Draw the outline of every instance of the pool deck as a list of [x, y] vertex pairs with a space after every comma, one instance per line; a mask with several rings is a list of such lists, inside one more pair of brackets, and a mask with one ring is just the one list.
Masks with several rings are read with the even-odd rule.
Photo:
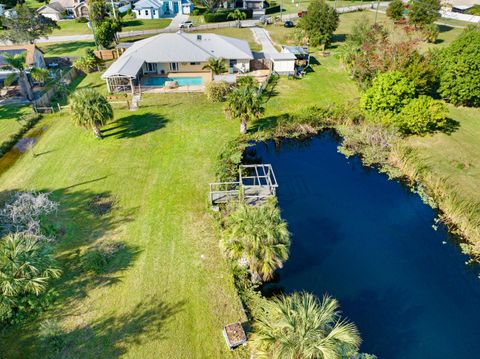
[[199, 92], [203, 92], [205, 91], [205, 87], [204, 85], [186, 86], [180, 86], [176, 88], [169, 88], [154, 86], [143, 86], [142, 84], [142, 93], [182, 93]]

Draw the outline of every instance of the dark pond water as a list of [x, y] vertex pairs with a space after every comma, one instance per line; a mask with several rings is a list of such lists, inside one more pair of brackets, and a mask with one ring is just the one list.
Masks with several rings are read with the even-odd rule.
[[278, 193], [280, 207], [292, 233], [291, 255], [275, 282], [266, 286], [265, 292], [306, 290], [319, 296], [328, 293], [339, 299], [344, 315], [357, 324], [363, 338], [362, 351], [375, 354], [380, 358], [424, 359], [459, 358], [480, 358], [480, 281], [477, 270], [465, 265], [466, 257], [460, 253], [443, 227], [433, 230], [435, 212], [405, 187], [372, 169], [363, 168], [358, 158], [348, 159], [337, 152], [337, 141], [329, 134], [324, 134], [306, 142], [284, 141], [279, 148], [273, 142], [256, 144], [253, 148], [264, 163], [272, 163], [280, 186]]

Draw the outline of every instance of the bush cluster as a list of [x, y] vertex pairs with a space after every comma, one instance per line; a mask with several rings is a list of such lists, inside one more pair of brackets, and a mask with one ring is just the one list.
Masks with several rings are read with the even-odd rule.
[[265, 9], [265, 13], [266, 15], [280, 12], [281, 10], [281, 6], [279, 5], [273, 5], [275, 6], [271, 6]]
[[[212, 12], [208, 11], [203, 14], [205, 22], [207, 23], [222, 22], [229, 21], [228, 15], [234, 11], [233, 9], [228, 9], [230, 10], [220, 10], [216, 12]], [[245, 10], [240, 10], [245, 13], [247, 19], [251, 19], [253, 15], [253, 10], [251, 9], [243, 9]]]
[[222, 81], [218, 82], [217, 81], [213, 81], [208, 84], [207, 85], [205, 89], [205, 93], [208, 100], [212, 102], [224, 102], [226, 99], [227, 95], [231, 89], [231, 85], [227, 83]]

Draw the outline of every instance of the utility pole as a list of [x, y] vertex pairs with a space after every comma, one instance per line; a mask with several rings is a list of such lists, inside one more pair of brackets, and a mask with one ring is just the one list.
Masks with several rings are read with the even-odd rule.
[[375, 15], [375, 25], [377, 22], [378, 15], [379, 5], [379, 0], [377, 0], [376, 10]]
[[334, 3], [334, 8], [336, 11], [337, 5], [337, 0], [335, 0]]
[[111, 4], [114, 18], [117, 19], [116, 11], [115, 6], [113, 0], [111, 0]]
[[283, 22], [283, 7], [284, 9], [283, 2], [285, 0], [282, 0], [281, 3], [281, 10], [280, 8], [281, 12], [280, 17], [282, 24]]

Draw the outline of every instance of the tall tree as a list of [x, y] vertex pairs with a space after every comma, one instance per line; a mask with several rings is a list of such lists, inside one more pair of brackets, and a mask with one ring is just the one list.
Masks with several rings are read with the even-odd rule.
[[54, 278], [58, 278], [61, 272], [50, 253], [50, 247], [46, 244], [30, 237], [24, 234], [17, 233], [11, 234], [0, 240], [0, 320], [6, 320], [19, 313], [30, 309], [34, 302], [37, 302], [39, 296], [48, 290], [48, 283]]
[[206, 65], [204, 65], [202, 69], [206, 70], [206, 69], [211, 71], [214, 75], [217, 75], [222, 73], [226, 71], [226, 69], [225, 60], [222, 58], [218, 58], [210, 57]]
[[252, 86], [242, 86], [233, 89], [228, 95], [225, 108], [225, 112], [229, 117], [240, 121], [240, 133], [246, 134], [248, 122], [258, 118], [264, 111], [263, 100], [256, 87]]
[[13, 73], [9, 75], [5, 81], [6, 84], [10, 84], [18, 78], [18, 82], [22, 93], [29, 101], [33, 101], [33, 94], [31, 85], [26, 72], [26, 53], [12, 55], [8, 54], [3, 55], [6, 63], [7, 63], [7, 67], [14, 71]]
[[338, 28], [339, 18], [338, 13], [329, 5], [323, 0], [313, 0], [308, 7], [307, 12], [300, 20], [298, 26], [308, 40], [310, 46], [328, 46], [334, 32]]
[[307, 293], [295, 293], [288, 296], [282, 296], [263, 302], [253, 326], [254, 331], [252, 335], [251, 340], [256, 358], [261, 358], [324, 359], [353, 358], [359, 348], [361, 340], [358, 330], [354, 324], [342, 319], [337, 300], [326, 295], [320, 302], [314, 295]]
[[386, 13], [388, 17], [395, 21], [400, 21], [403, 17], [404, 9], [404, 5], [402, 1], [403, 0], [394, 0], [389, 3], [389, 4], [387, 8]]
[[269, 203], [257, 206], [249, 206], [245, 204], [240, 204], [238, 208], [229, 216], [226, 222], [227, 231], [227, 235], [223, 242], [223, 246], [231, 259], [243, 261], [247, 264], [253, 282], [270, 279], [277, 268], [281, 268], [288, 257], [290, 242], [290, 238], [286, 222], [282, 220], [279, 210], [274, 203]]
[[17, 14], [10, 17], [2, 17], [2, 24], [7, 30], [0, 34], [0, 38], [4, 41], [10, 41], [14, 43], [29, 43], [33, 44], [35, 40], [43, 37], [47, 37], [55, 29], [59, 29], [59, 27], [55, 21], [40, 14], [24, 5], [17, 5], [15, 9]]
[[440, 82], [439, 93], [443, 99], [456, 105], [480, 107], [480, 26], [471, 26], [463, 31], [463, 33], [439, 54]]
[[96, 40], [98, 44], [104, 48], [109, 48], [112, 43], [116, 41], [117, 37], [117, 32], [121, 31], [122, 25], [121, 27], [121, 22], [115, 19], [111, 18], [106, 18], [98, 25], [95, 30]]
[[74, 92], [71, 97], [71, 109], [73, 114], [73, 118], [76, 124], [93, 130], [95, 136], [98, 138], [102, 138], [100, 127], [104, 125], [109, 121], [113, 119], [113, 109], [105, 97], [96, 91], [90, 88], [84, 88], [86, 89], [81, 89]]
[[416, 26], [423, 27], [427, 25], [435, 22], [440, 16], [439, 11], [441, 7], [440, 0], [410, 0], [409, 14], [408, 15], [410, 23]]

